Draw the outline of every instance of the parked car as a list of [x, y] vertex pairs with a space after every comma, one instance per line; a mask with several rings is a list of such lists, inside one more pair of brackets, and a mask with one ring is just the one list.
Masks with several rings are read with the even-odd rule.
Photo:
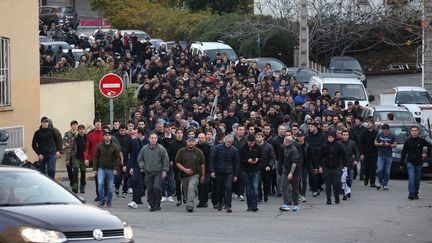
[[[113, 36], [116, 33], [118, 33], [118, 29], [110, 28], [101, 28], [102, 32], [106, 34], [111, 32]], [[95, 43], [95, 38], [96, 34], [99, 30], [100, 29], [96, 29], [90, 37], [89, 35], [89, 42], [91, 43]]]
[[331, 58], [330, 63], [328, 69], [329, 67], [330, 72], [335, 73], [348, 73], [353, 74], [359, 77], [359, 78], [365, 87], [366, 89], [367, 87], [367, 78], [360, 64], [356, 58], [348, 56], [336, 56]]
[[414, 86], [400, 86], [387, 90], [383, 91], [380, 95], [380, 105], [389, 105], [400, 106], [406, 108], [413, 115], [417, 122], [421, 123], [428, 127], [431, 125], [432, 111], [432, 98], [428, 91], [420, 87]]
[[65, 52], [67, 52], [68, 49], [71, 49], [71, 46], [66, 42], [59, 41], [56, 41], [52, 42], [43, 42], [41, 43], [44, 53], [48, 48], [48, 46], [52, 46], [51, 47], [55, 54], [57, 52], [60, 46], [62, 47], [62, 51]]
[[162, 39], [153, 38], [151, 39], [150, 40], [151, 44], [152, 43], [155, 50], [159, 50], [160, 46], [161, 43], [165, 41]]
[[73, 29], [77, 29], [77, 28], [79, 24], [79, 18], [77, 12], [75, 8], [71, 6], [43, 6], [39, 7], [39, 17], [43, 24], [49, 26], [53, 23], [57, 25], [58, 24], [63, 24], [67, 21], [69, 21], [70, 25]]
[[364, 109], [362, 112], [361, 117], [363, 118], [363, 122], [366, 122], [369, 117], [374, 117], [372, 118], [376, 121], [384, 121], [388, 120], [387, 115], [389, 114], [387, 113], [392, 113], [394, 117], [394, 121], [408, 122], [412, 122], [415, 123], [416, 121], [410, 112], [406, 109], [402, 107], [394, 106], [388, 106], [378, 105], [380, 106], [369, 107], [371, 106], [364, 107]]
[[374, 95], [368, 95], [366, 90], [363, 84], [357, 76], [352, 74], [347, 74], [329, 73], [327, 74], [321, 74], [318, 76], [313, 76], [309, 84], [309, 90], [312, 90], [312, 85], [316, 84], [321, 91], [325, 86], [328, 90], [330, 94], [333, 98], [336, 91], [340, 91], [342, 93], [343, 99], [345, 103], [345, 108], [349, 105], [346, 103], [351, 102], [359, 101], [360, 105], [364, 107], [369, 105], [369, 101], [370, 102], [374, 101]]
[[208, 56], [212, 62], [216, 59], [217, 53], [226, 53], [227, 56], [230, 62], [234, 62], [238, 60], [237, 54], [235, 52], [232, 47], [222, 42], [196, 42], [191, 45], [190, 50], [190, 51], [193, 57], [196, 54], [203, 54], [204, 52], [208, 54]]
[[[141, 30], [120, 30], [120, 32], [123, 36], [126, 32], [129, 37], [130, 37], [133, 32], [135, 35], [136, 36], [142, 41], [140, 42], [146, 42], [144, 41], [148, 38], [150, 38], [149, 34], [148, 34], [145, 32]], [[118, 33], [117, 31], [114, 33]]]
[[260, 57], [258, 58], [252, 58], [250, 59], [251, 61], [256, 63], [260, 71], [263, 70], [264, 70], [264, 66], [267, 64], [270, 64], [271, 68], [274, 72], [274, 75], [279, 76], [281, 72], [282, 69], [285, 68], [287, 69], [286, 65], [281, 61], [275, 58], [264, 57]]
[[36, 242], [130, 242], [134, 242], [132, 227], [107, 211], [94, 206], [86, 205], [84, 200], [70, 192], [66, 188], [44, 175], [34, 170], [16, 167], [0, 166], [0, 226], [0, 242], [5, 243]]
[[[430, 132], [422, 125], [415, 122], [388, 121], [384, 121], [390, 126], [390, 132], [396, 137], [397, 147], [393, 149], [393, 154], [392, 152], [393, 159], [391, 169], [391, 175], [398, 174], [402, 174], [405, 172], [400, 169], [400, 161], [403, 145], [410, 135], [410, 131], [412, 126], [419, 126], [419, 136], [425, 139], [428, 143], [432, 144], [432, 138]], [[432, 164], [430, 160], [426, 155], [427, 150], [424, 147], [423, 154], [423, 164], [422, 173], [432, 173]], [[377, 122], [376, 124], [378, 129], [381, 131], [381, 127], [384, 123], [384, 122]]]
[[[174, 47], [175, 43], [175, 41], [164, 41], [162, 42], [161, 42], [158, 49], [161, 54], [163, 55], [165, 54], [167, 50], [169, 50]], [[183, 50], [187, 48], [188, 44], [186, 41], [179, 41], [179, 43]]]
[[46, 36], [39, 36], [39, 42], [42, 43], [50, 42], [50, 39]]
[[308, 87], [310, 81], [313, 76], [318, 76], [320, 73], [318, 71], [308, 68], [299, 68], [295, 74], [294, 75], [294, 76], [298, 83], [304, 86]]

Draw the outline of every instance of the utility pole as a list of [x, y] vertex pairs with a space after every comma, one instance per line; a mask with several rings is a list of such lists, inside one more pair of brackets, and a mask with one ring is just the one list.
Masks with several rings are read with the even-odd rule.
[[308, 18], [308, 1], [306, 0], [301, 0], [299, 1], [300, 5], [300, 35], [299, 42], [299, 67], [309, 67], [309, 39]]
[[422, 79], [422, 83], [424, 88], [430, 92], [432, 92], [432, 1], [428, 0], [423, 0], [423, 18], [422, 22], [423, 34], [423, 38], [422, 42], [423, 48], [423, 58]]

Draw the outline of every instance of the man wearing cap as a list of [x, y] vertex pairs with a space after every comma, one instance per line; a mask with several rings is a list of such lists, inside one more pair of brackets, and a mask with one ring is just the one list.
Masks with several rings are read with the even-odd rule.
[[47, 117], [42, 117], [41, 122], [40, 128], [35, 132], [32, 141], [32, 147], [35, 152], [38, 156], [39, 164], [39, 171], [44, 174], [46, 174], [53, 179], [55, 177], [56, 159], [60, 157], [61, 146], [61, 138], [59, 139], [56, 135], [54, 129], [49, 127], [49, 121]]
[[251, 211], [255, 212], [258, 211], [258, 193], [261, 176], [260, 165], [262, 158], [262, 154], [261, 149], [256, 143], [256, 139], [254, 135], [249, 135], [247, 141], [247, 143], [241, 147], [239, 151], [240, 159], [240, 168], [241, 178], [246, 188], [247, 207], [247, 211]]
[[197, 188], [199, 182], [203, 183], [205, 178], [205, 159], [204, 155], [202, 151], [196, 147], [196, 141], [194, 137], [188, 137], [186, 140], [186, 147], [181, 148], [177, 153], [175, 157], [175, 162], [180, 174], [181, 182], [182, 186], [182, 190], [186, 198], [186, 210], [189, 212], [193, 212], [195, 204], [194, 202], [195, 200]]
[[[96, 146], [103, 141], [103, 139], [102, 122], [100, 118], [95, 118], [93, 122], [94, 128], [94, 129], [87, 134], [86, 148], [84, 154], [84, 161], [86, 166], [92, 166], [93, 168], [93, 162], [96, 149]], [[96, 196], [95, 201], [99, 201], [100, 200], [99, 195], [97, 175], [96, 174], [95, 180], [96, 188], [96, 192], [97, 198]]]
[[[70, 122], [70, 130], [66, 132], [65, 133], [62, 141], [63, 143], [63, 156], [65, 157], [65, 161], [66, 165], [68, 178], [70, 182], [70, 186], [73, 187], [73, 171], [72, 166], [73, 168], [73, 162], [71, 159], [71, 153], [72, 145], [74, 137], [78, 134], [78, 122], [74, 120]], [[73, 191], [75, 192], [74, 188]]]
[[[116, 144], [112, 142], [112, 133], [108, 130], [103, 131], [103, 141], [96, 146], [95, 153], [93, 160], [93, 166], [94, 176], [98, 175], [97, 180], [99, 192], [98, 193], [100, 201], [99, 202], [99, 207], [102, 207], [106, 203], [108, 207], [112, 206], [111, 202], [112, 200], [114, 177], [117, 175], [119, 166], [121, 159], [120, 155], [121, 151], [120, 147]], [[106, 191], [104, 187], [106, 183], [107, 187]]]

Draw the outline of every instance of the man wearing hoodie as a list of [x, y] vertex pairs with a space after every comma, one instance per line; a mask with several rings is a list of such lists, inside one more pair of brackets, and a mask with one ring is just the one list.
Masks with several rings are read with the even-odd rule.
[[55, 177], [56, 159], [60, 157], [61, 145], [61, 134], [59, 139], [54, 130], [54, 129], [49, 127], [49, 121], [47, 117], [42, 117], [41, 122], [40, 128], [35, 132], [32, 141], [32, 147], [35, 152], [38, 156], [39, 164], [39, 171], [44, 174], [46, 174], [53, 179]]
[[336, 204], [339, 204], [339, 192], [341, 187], [340, 183], [342, 166], [346, 170], [347, 168], [344, 148], [339, 144], [340, 143], [335, 142], [335, 132], [330, 132], [327, 136], [327, 143], [322, 145], [320, 149], [321, 158], [321, 162], [319, 166], [319, 171], [323, 173], [325, 184], [326, 193], [327, 199], [327, 204], [330, 205], [331, 203], [331, 193], [333, 188], [333, 190]]

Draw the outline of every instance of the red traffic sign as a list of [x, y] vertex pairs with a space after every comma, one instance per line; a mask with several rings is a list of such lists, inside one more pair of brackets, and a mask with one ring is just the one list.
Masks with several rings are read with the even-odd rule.
[[99, 88], [102, 94], [108, 98], [115, 98], [119, 96], [122, 93], [123, 89], [123, 81], [120, 76], [116, 75], [117, 74], [109, 73], [111, 74], [107, 74], [102, 77], [99, 83]]

